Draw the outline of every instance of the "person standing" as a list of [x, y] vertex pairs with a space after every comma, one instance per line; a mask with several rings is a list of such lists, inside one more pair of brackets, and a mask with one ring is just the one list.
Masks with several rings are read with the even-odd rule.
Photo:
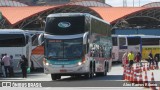
[[[5, 73], [6, 77], [10, 76], [10, 57], [5, 53], [3, 58], [2, 59], [3, 64], [4, 62]], [[9, 71], [9, 75], [8, 73]]]
[[128, 53], [129, 66], [131, 68], [133, 65], [134, 55], [132, 51], [129, 52], [131, 53]]
[[142, 57], [140, 52], [137, 52], [136, 56], [135, 57], [136, 62], [139, 64], [140, 64], [141, 68], [142, 66], [141, 59]]
[[159, 69], [158, 60], [158, 56], [155, 56], [155, 59], [156, 69]]
[[14, 74], [14, 66], [13, 62], [15, 61], [13, 61], [13, 57], [14, 56], [10, 55], [10, 73], [13, 78]]
[[154, 65], [154, 61], [152, 52], [151, 50], [148, 56], [149, 60], [149, 67], [152, 65], [150, 64]]
[[27, 78], [27, 71], [28, 63], [28, 59], [23, 55], [22, 54], [21, 59], [19, 63], [20, 66], [22, 70], [22, 76], [23, 78]]
[[4, 66], [4, 62], [2, 62], [2, 58], [4, 57], [4, 54], [1, 54], [1, 60], [0, 58], [1, 62], [0, 61], [1, 65], [1, 68], [3, 76], [4, 77], [6, 77]]
[[128, 55], [127, 57], [128, 53], [129, 52], [125, 52], [122, 57], [122, 66], [128, 65]]

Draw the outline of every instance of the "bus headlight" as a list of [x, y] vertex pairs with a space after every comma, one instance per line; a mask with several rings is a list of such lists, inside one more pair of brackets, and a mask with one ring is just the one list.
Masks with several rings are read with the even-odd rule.
[[44, 64], [48, 66], [50, 64], [48, 63]]
[[49, 64], [45, 58], [43, 60], [43, 64], [48, 66]]
[[82, 66], [82, 62], [78, 62], [79, 67], [81, 64]]

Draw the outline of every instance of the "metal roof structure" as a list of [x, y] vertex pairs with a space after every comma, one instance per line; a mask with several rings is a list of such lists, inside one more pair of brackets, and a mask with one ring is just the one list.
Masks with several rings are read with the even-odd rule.
[[95, 11], [88, 7], [81, 6], [77, 5], [60, 5], [58, 6], [40, 6], [24, 7], [0, 7], [0, 11], [1, 11], [4, 18], [0, 23], [0, 28], [7, 28], [5, 27], [12, 28], [19, 28], [23, 29], [25, 26], [25, 28], [29, 28], [33, 26], [37, 26], [37, 28], [41, 27], [45, 27], [43, 25], [43, 20], [45, 20], [46, 16], [52, 13], [62, 13], [73, 12], [77, 13], [75, 12], [89, 13], [100, 18], [102, 17]]
[[149, 26], [153, 28], [159, 28], [160, 24], [160, 7], [113, 7], [109, 6], [106, 4], [101, 5], [100, 2], [94, 1], [96, 0], [90, 1], [92, 0], [82, 1], [80, 0], [76, 2], [72, 2], [68, 4], [51, 6], [35, 6], [15, 7], [0, 7], [0, 11], [2, 12], [3, 18], [0, 22], [0, 28], [14, 28], [27, 29], [32, 30], [30, 29], [42, 30], [44, 27], [44, 22], [47, 15], [55, 13], [67, 13], [71, 12], [78, 13], [89, 13], [100, 18], [109, 22], [113, 25], [113, 28], [120, 27], [124, 27], [131, 28], [139, 26], [140, 27], [144, 27]]
[[153, 2], [146, 4], [141, 7], [160, 7], [160, 2]]
[[101, 2], [97, 0], [84, 0], [86, 1], [82, 0], [78, 0], [78, 1], [75, 0], [71, 2], [70, 1], [69, 5], [80, 5], [88, 7], [113, 7], [111, 5], [104, 3]]
[[[121, 27], [124, 28], [122, 27], [135, 28], [160, 28], [160, 7], [154, 7], [150, 8], [146, 8], [130, 15], [127, 15], [122, 18], [124, 19], [119, 19], [116, 23], [115, 27], [123, 26]], [[122, 25], [124, 21], [127, 22], [127, 23], [129, 25], [125, 26]]]
[[17, 6], [15, 7], [20, 6], [29, 6], [23, 3], [18, 2], [13, 0], [0, 0], [0, 6], [5, 6], [3, 7], [10, 6]]

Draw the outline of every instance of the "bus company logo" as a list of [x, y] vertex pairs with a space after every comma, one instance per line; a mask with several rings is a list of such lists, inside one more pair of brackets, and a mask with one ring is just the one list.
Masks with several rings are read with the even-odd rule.
[[58, 26], [62, 28], [67, 28], [71, 26], [71, 23], [67, 22], [62, 22], [58, 23]]
[[2, 82], [2, 87], [12, 87], [11, 84], [11, 82]]

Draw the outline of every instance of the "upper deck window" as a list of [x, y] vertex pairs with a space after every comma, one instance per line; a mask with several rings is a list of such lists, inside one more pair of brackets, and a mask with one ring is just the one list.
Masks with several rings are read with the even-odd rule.
[[85, 29], [85, 17], [83, 16], [73, 16], [71, 17], [48, 17], [47, 20], [45, 30], [45, 32], [50, 34], [57, 35], [68, 35], [77, 34], [84, 33]]

